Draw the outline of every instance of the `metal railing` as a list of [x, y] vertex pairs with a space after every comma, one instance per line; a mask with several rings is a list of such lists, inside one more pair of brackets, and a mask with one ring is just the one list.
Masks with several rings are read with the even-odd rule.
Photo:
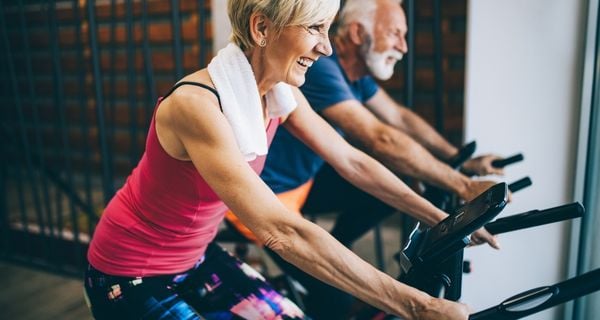
[[183, 74], [205, 66], [211, 54], [210, 1], [121, 0], [93, 1], [18, 1], [0, 3], [0, 98], [2, 102], [0, 126], [1, 150], [0, 190], [1, 256], [46, 267], [62, 272], [78, 273], [85, 262], [84, 253], [102, 209], [128, 173], [136, 164], [144, 148], [143, 142], [158, 94], [165, 91]]

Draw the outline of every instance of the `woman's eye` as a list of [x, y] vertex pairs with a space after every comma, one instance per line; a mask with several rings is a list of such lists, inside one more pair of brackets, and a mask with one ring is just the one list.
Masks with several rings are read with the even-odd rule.
[[320, 33], [321, 31], [321, 26], [317, 25], [312, 25], [314, 26], [309, 26], [309, 28], [312, 32], [316, 34], [316, 33]]

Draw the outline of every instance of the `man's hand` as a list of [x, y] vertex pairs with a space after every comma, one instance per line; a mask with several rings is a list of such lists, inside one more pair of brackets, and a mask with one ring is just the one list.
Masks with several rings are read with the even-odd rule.
[[[499, 182], [488, 180], [470, 180], [464, 190], [459, 193], [460, 198], [466, 201], [470, 201], [472, 200], [493, 186]], [[507, 202], [511, 203], [512, 199], [512, 192], [508, 191], [508, 197]]]
[[498, 175], [503, 175], [504, 173], [503, 169], [494, 167], [491, 162], [498, 159], [501, 159], [501, 157], [494, 155], [484, 155], [467, 160], [462, 166], [462, 170], [465, 174], [470, 175], [478, 175], [480, 176], [493, 174]]
[[465, 189], [459, 195], [463, 200], [468, 201], [472, 200], [493, 186], [497, 184], [497, 182], [489, 180], [469, 180], [467, 184]]
[[488, 243], [492, 248], [499, 250], [500, 248], [499, 241], [498, 243], [497, 237], [491, 234], [484, 228], [480, 228], [473, 233], [470, 238], [471, 240], [471, 245], [476, 246], [474, 245], [479, 245], [484, 243]]

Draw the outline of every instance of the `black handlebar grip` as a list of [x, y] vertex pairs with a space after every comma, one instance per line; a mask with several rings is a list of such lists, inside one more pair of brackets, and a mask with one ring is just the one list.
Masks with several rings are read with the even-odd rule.
[[524, 156], [520, 153], [510, 157], [502, 159], [499, 159], [492, 161], [491, 165], [497, 168], [503, 168], [508, 165], [524, 160]]
[[518, 191], [522, 189], [532, 185], [532, 182], [530, 178], [529, 177], [525, 177], [508, 185], [508, 189], [513, 193]]
[[500, 304], [479, 312], [470, 315], [468, 320], [509, 320], [520, 319], [563, 303], [578, 298], [596, 291], [600, 290], [600, 269], [596, 269], [589, 272], [550, 286], [534, 288], [523, 292], [507, 299]]
[[455, 169], [459, 167], [468, 159], [472, 156], [476, 149], [476, 141], [472, 141], [461, 148], [456, 155], [451, 158], [447, 160], [447, 164], [451, 167]]
[[472, 314], [469, 316], [469, 320], [499, 320], [503, 319], [501, 313], [502, 315], [502, 310], [497, 307], [493, 307], [488, 309]]
[[498, 219], [485, 225], [486, 230], [495, 235], [497, 234], [529, 228], [576, 218], [582, 217], [585, 211], [584, 207], [578, 202], [559, 206], [543, 210], [534, 210]]

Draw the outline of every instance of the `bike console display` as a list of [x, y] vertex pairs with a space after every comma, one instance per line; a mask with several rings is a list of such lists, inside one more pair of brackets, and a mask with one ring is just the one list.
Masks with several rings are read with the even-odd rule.
[[469, 241], [468, 236], [498, 215], [505, 206], [507, 202], [507, 185], [504, 183], [500, 183], [493, 186], [479, 196], [458, 209], [451, 215], [430, 229], [414, 231], [408, 244], [403, 252], [403, 256], [409, 260], [410, 264], [409, 268], [416, 264], [434, 264], [443, 260], [468, 245]]

